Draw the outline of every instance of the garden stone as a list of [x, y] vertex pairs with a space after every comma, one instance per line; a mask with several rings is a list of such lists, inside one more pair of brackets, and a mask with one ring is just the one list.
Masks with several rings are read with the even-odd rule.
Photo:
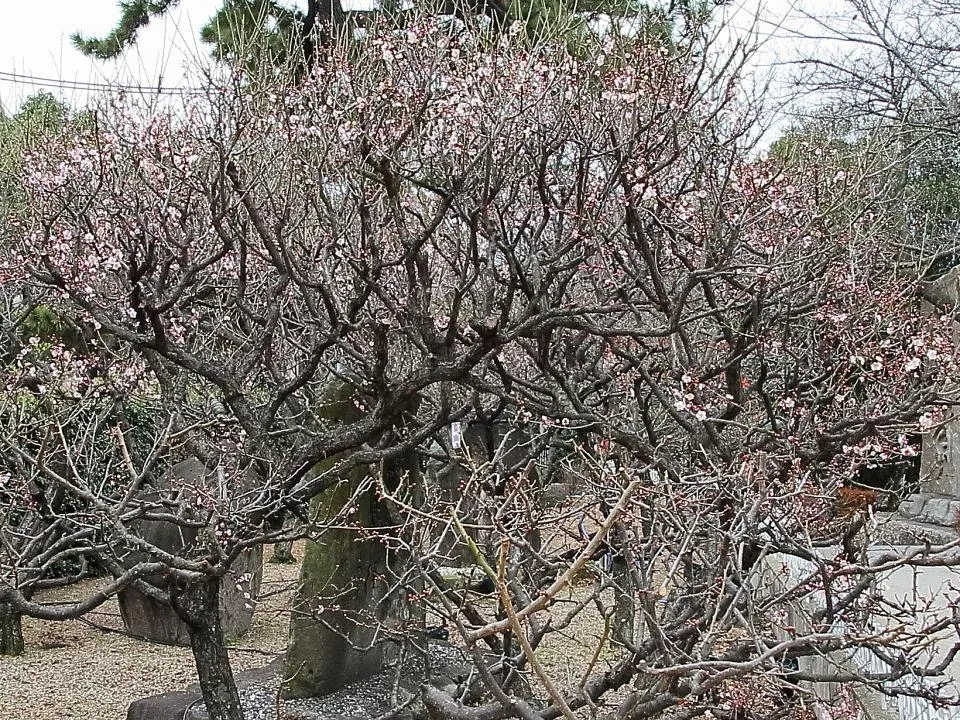
[[391, 625], [397, 613], [398, 600], [391, 591], [392, 583], [387, 550], [377, 538], [364, 538], [362, 528], [384, 525], [388, 520], [383, 517], [374, 494], [370, 490], [356, 497], [351, 477], [361, 483], [365, 470], [360, 468], [323, 493], [311, 506], [318, 525], [331, 520], [352, 502], [351, 520], [358, 527], [326, 530], [316, 542], [308, 541], [305, 549], [300, 582], [291, 617], [290, 640], [287, 651], [285, 697], [300, 697], [326, 694], [379, 671], [387, 661], [390, 645], [380, 641], [383, 627]]
[[936, 545], [945, 544], [955, 541], [957, 537], [955, 530], [942, 526], [925, 524], [915, 520], [905, 519], [897, 515], [883, 517], [878, 529], [877, 540], [894, 545], [902, 545], [913, 546], [929, 544]]
[[[143, 698], [132, 703], [128, 708], [126, 720], [208, 720], [208, 716], [198, 684], [192, 684], [184, 691], [169, 692]], [[276, 687], [280, 664], [279, 658], [262, 667], [243, 671], [236, 673], [235, 678], [240, 693], [253, 689], [263, 687]]]
[[194, 707], [203, 707], [201, 692], [175, 691], [140, 699], [130, 704], [127, 711], [126, 720], [182, 720], [190, 715]]
[[[444, 462], [434, 460], [427, 463], [427, 482], [438, 495], [439, 507], [438, 514], [448, 516], [454, 506], [458, 508], [457, 518], [470, 527], [467, 532], [477, 542], [480, 537], [479, 531], [472, 527], [478, 520], [476, 502], [472, 494], [463, 492], [472, 473], [458, 462]], [[446, 530], [440, 541], [438, 552], [441, 562], [455, 566], [472, 564], [474, 560], [466, 545], [459, 536], [455, 527], [451, 525]]]
[[[246, 632], [250, 627], [262, 575], [262, 548], [256, 547], [243, 552], [233, 563], [230, 570], [221, 583], [219, 598], [221, 621], [225, 635], [236, 637]], [[190, 635], [187, 626], [176, 614], [169, 604], [158, 601], [134, 587], [127, 587], [119, 593], [118, 600], [125, 629], [132, 634], [160, 643], [178, 645], [190, 645]], [[178, 503], [182, 507], [191, 505], [193, 495], [182, 487], [200, 486], [209, 487], [216, 482], [215, 471], [209, 470], [197, 459], [193, 458], [177, 464], [162, 479], [158, 491], [151, 495], [156, 499], [161, 495]], [[144, 540], [171, 554], [180, 554], [197, 541], [197, 531], [164, 521], [144, 520], [135, 524], [134, 528]], [[159, 575], [146, 578], [147, 583], [161, 590], [166, 590], [166, 580]], [[138, 552], [130, 555], [126, 561], [131, 565], [149, 558], [146, 554]]]

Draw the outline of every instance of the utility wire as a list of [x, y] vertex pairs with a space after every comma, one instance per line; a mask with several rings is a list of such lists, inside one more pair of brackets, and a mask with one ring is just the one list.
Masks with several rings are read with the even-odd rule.
[[161, 95], [198, 95], [206, 93], [204, 89], [197, 87], [154, 86], [119, 83], [101, 83], [88, 81], [70, 80], [37, 76], [9, 71], [0, 71], [0, 82], [6, 82], [15, 84], [54, 88], [65, 90], [96, 91], [126, 91], [136, 93], [149, 93]]

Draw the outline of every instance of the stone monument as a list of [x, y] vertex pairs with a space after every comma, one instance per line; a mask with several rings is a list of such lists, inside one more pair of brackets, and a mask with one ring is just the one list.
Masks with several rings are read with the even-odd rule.
[[[960, 411], [953, 409], [946, 412], [942, 423], [922, 439], [919, 491], [901, 502], [897, 511], [885, 529], [885, 536], [889, 541], [904, 544], [914, 544], [926, 542], [943, 543], [952, 541], [960, 528]], [[955, 268], [942, 277], [924, 285], [924, 311], [930, 315], [960, 306], [960, 268]], [[954, 342], [960, 342], [960, 324], [956, 324]]]
[[[240, 636], [250, 628], [262, 574], [262, 548], [258, 546], [243, 553], [234, 561], [228, 574], [222, 579], [219, 599], [222, 627], [226, 636]], [[118, 598], [121, 614], [126, 630], [135, 635], [166, 644], [190, 645], [190, 635], [187, 627], [169, 604], [161, 602], [133, 587], [127, 587], [119, 593]], [[207, 468], [195, 457], [175, 465], [164, 475], [157, 490], [144, 496], [146, 500], [162, 498], [188, 513], [196, 498], [191, 488], [198, 486], [209, 487], [216, 482], [215, 471]], [[155, 520], [140, 520], [133, 528], [142, 538], [156, 547], [171, 554], [179, 554], [196, 543], [198, 531], [172, 522]], [[145, 552], [134, 552], [125, 561], [131, 565], [150, 558]], [[162, 590], [166, 589], [166, 582], [160, 575], [146, 578], [148, 583]]]
[[[396, 485], [406, 458], [374, 466], [357, 465], [339, 474], [335, 482], [310, 503], [310, 521], [319, 530], [315, 540], [307, 540], [298, 588], [291, 615], [290, 636], [283, 671], [285, 697], [323, 696], [378, 672], [393, 660], [398, 648], [397, 639], [402, 636], [416, 637], [420, 622], [408, 612], [407, 586], [402, 579], [406, 555], [401, 548], [386, 544], [384, 534], [395, 524], [379, 495], [374, 473], [383, 473], [385, 484]], [[358, 420], [360, 415], [355, 402], [356, 391], [344, 382], [331, 383], [316, 414], [334, 426]], [[335, 473], [344, 457], [334, 456], [317, 464], [314, 473]], [[407, 476], [407, 480], [414, 485], [419, 479]]]

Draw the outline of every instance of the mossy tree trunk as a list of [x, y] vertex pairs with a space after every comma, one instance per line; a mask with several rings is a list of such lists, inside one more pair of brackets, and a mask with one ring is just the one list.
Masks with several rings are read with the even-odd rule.
[[379, 538], [366, 532], [365, 528], [384, 527], [386, 518], [372, 488], [357, 496], [355, 482], [361, 482], [362, 470], [351, 477], [344, 478], [313, 501], [315, 516], [320, 524], [337, 517], [349, 505], [349, 519], [356, 526], [324, 530], [316, 542], [308, 541], [305, 549], [300, 584], [291, 617], [291, 634], [286, 657], [286, 694], [290, 697], [325, 695], [355, 681], [379, 672], [389, 659], [391, 643], [385, 643], [384, 631], [392, 626], [398, 600], [395, 592], [391, 554]]
[[25, 651], [22, 631], [22, 621], [21, 614], [17, 612], [8, 604], [0, 604], [0, 655], [12, 656], [21, 654]]

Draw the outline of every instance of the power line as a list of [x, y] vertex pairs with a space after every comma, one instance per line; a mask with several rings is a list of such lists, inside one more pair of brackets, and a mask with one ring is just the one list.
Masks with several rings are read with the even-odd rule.
[[6, 82], [14, 84], [53, 88], [64, 90], [89, 91], [125, 91], [133, 93], [164, 95], [200, 95], [205, 93], [204, 88], [194, 87], [154, 86], [134, 84], [116, 83], [101, 83], [88, 81], [70, 80], [37, 76], [9, 71], [0, 71], [0, 82]]

